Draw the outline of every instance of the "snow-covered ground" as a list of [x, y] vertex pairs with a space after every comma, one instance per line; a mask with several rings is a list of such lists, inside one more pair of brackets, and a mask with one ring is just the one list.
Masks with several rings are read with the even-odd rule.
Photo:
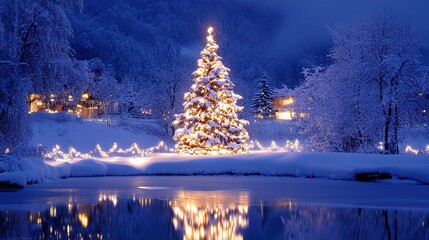
[[298, 152], [258, 152], [228, 156], [186, 156], [175, 153], [163, 153], [155, 154], [150, 157], [116, 157], [64, 160], [46, 161], [47, 166], [38, 158], [26, 158], [19, 161], [23, 163], [22, 170], [0, 174], [0, 182], [8, 182], [23, 186], [27, 183], [40, 182], [47, 178], [97, 176], [142, 175], [252, 175], [275, 176], [287, 176], [349, 180], [358, 180], [367, 181], [385, 179], [392, 181], [404, 180], [419, 183], [429, 184], [429, 155], [401, 155], [391, 156], [366, 154]]
[[[57, 143], [67, 154], [69, 146], [87, 154], [69, 156], [65, 159], [58, 159], [47, 161], [32, 157], [20, 158], [9, 156], [0, 157], [0, 182], [24, 187], [26, 184], [43, 182], [47, 179], [53, 179], [71, 177], [94, 176], [145, 175], [244, 175], [287, 176], [368, 181], [375, 180], [411, 182], [429, 184], [429, 154], [402, 154], [393, 156], [369, 154], [304, 152], [291, 152], [269, 150], [261, 151], [253, 151], [245, 154], [226, 156], [186, 156], [175, 153], [158, 151], [153, 154], [147, 148], [158, 144], [161, 138], [148, 133], [158, 133], [163, 131], [156, 123], [150, 120], [136, 120], [140, 123], [116, 123], [108, 128], [104, 123], [84, 121], [72, 116], [50, 115], [35, 116], [33, 143], [40, 144], [49, 151]], [[148, 157], [144, 157], [134, 152], [139, 151], [137, 147], [129, 148], [126, 153], [105, 154], [102, 149], [106, 151], [112, 147], [113, 143], [117, 143], [118, 148], [128, 148], [135, 142], [140, 149], [145, 149], [150, 153]], [[274, 129], [266, 124], [259, 124], [261, 130], [253, 129], [254, 133], [264, 134], [263, 142], [268, 142], [266, 129]], [[294, 132], [281, 122], [272, 122], [277, 128], [286, 127], [282, 131]], [[101, 147], [93, 151], [97, 143]], [[427, 140], [423, 137], [420, 142]], [[62, 156], [58, 153], [55, 157]]]
[[298, 133], [298, 129], [292, 121], [278, 120], [269, 120], [264, 119], [264, 120], [252, 120], [247, 128], [251, 139], [256, 139], [260, 142], [265, 145], [269, 145], [273, 141], [280, 142], [284, 142], [288, 140], [292, 140], [297, 139], [301, 142], [305, 142], [303, 138]]
[[51, 150], [55, 145], [60, 145], [63, 149], [67, 149], [73, 147], [83, 152], [88, 152], [92, 150], [97, 143], [103, 148], [110, 148], [115, 142], [122, 147], [128, 147], [135, 143], [142, 147], [150, 147], [157, 144], [161, 139], [155, 135], [146, 133], [148, 131], [157, 131], [158, 135], [162, 131], [153, 120], [147, 120], [139, 119], [138, 127], [134, 124], [133, 119], [127, 119], [127, 123], [122, 123], [121, 120], [115, 119], [113, 124], [108, 128], [105, 122], [101, 122], [83, 120], [72, 115], [38, 113], [33, 115], [33, 134], [32, 143], [35, 145], [41, 145]]

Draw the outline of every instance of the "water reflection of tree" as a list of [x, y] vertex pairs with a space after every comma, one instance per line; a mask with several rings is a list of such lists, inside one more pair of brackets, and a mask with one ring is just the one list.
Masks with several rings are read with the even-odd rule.
[[297, 206], [293, 204], [284, 203], [273, 207], [261, 206], [249, 208], [249, 231], [245, 232], [244, 238], [269, 239], [429, 239], [429, 212], [416, 211], [351, 208], [335, 208], [327, 206], [319, 206], [311, 205]]
[[174, 228], [182, 233], [183, 239], [243, 239], [242, 232], [248, 227], [248, 220], [247, 216], [249, 204], [249, 198], [247, 193], [243, 193], [236, 197], [232, 197], [226, 192], [209, 192], [187, 191], [180, 191], [176, 196], [174, 201], [169, 201], [174, 214], [173, 220]]
[[[216, 238], [257, 239], [429, 239], [429, 212], [414, 210], [398, 210], [349, 208], [309, 205], [300, 205], [289, 201], [267, 205], [261, 204], [249, 207], [249, 198], [247, 194], [233, 195], [220, 192], [196, 192], [182, 191], [173, 200], [131, 199], [122, 200], [113, 195], [100, 195], [99, 202], [95, 204], [68, 204], [56, 206], [51, 206], [41, 211], [18, 211], [4, 210], [0, 211], [0, 239], [19, 239], [23, 238], [38, 239], [174, 239], [190, 238], [197, 239], [195, 233], [201, 232], [201, 226], [206, 233], [204, 239]], [[226, 226], [223, 228], [216, 228], [215, 226]], [[204, 237], [199, 233], [200, 238]]]
[[[167, 201], [154, 200], [148, 199], [139, 199], [120, 201], [103, 200], [95, 204], [81, 204], [75, 205], [71, 204], [59, 206], [53, 206], [43, 211], [34, 211], [30, 212], [20, 211], [0, 211], [0, 239], [9, 238], [55, 239], [168, 239], [175, 239], [179, 238], [176, 231], [173, 229], [171, 209]], [[9, 224], [2, 224], [5, 222], [11, 223]]]

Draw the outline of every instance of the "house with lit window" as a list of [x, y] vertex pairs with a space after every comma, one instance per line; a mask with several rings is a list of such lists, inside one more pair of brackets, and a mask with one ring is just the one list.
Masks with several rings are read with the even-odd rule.
[[73, 98], [70, 94], [65, 98], [60, 98], [55, 94], [45, 95], [34, 93], [28, 95], [28, 113], [39, 112], [45, 112], [54, 113], [64, 111], [66, 111], [74, 113], [75, 109], [75, 106]]
[[28, 101], [29, 113], [36, 112], [42, 112], [46, 110], [45, 96], [39, 94], [33, 93], [28, 95]]
[[88, 93], [84, 93], [79, 101], [75, 102], [75, 100], [72, 95], [65, 94], [61, 97], [55, 94], [45, 95], [34, 93], [28, 95], [28, 101], [29, 113], [40, 112], [56, 113], [61, 112], [67, 112], [85, 118], [92, 118], [97, 117], [103, 114], [102, 103], [101, 101], [97, 101]]
[[294, 109], [293, 106], [295, 102], [295, 98], [292, 96], [276, 96], [278, 97], [274, 97], [274, 107], [273, 109], [275, 113], [275, 118], [279, 120], [291, 120], [296, 118], [297, 114]]
[[88, 118], [96, 118], [104, 114], [103, 104], [101, 100], [97, 100], [87, 92], [85, 92], [82, 96], [81, 100], [78, 102], [77, 106], [76, 113], [79, 117]]
[[135, 107], [131, 105], [123, 106], [117, 101], [107, 102], [97, 99], [88, 92], [84, 92], [79, 100], [75, 100], [72, 95], [64, 94], [62, 97], [55, 94], [46, 95], [34, 93], [28, 95], [28, 112], [29, 114], [37, 112], [46, 112], [50, 113], [67, 112], [83, 118], [97, 118], [106, 113], [109, 115], [117, 115], [125, 113], [134, 118], [149, 118], [153, 117], [151, 109], [140, 107]]

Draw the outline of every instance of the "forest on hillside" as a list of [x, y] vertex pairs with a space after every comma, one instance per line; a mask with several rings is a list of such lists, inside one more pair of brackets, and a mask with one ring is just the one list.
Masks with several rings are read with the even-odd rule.
[[[293, 9], [286, 8], [282, 5], [261, 4], [254, 1], [144, 0], [106, 0], [90, 1], [76, 0], [68, 1], [37, 0], [25, 1], [2, 1], [0, 8], [0, 55], [0, 123], [4, 126], [1, 130], [0, 146], [14, 146], [19, 143], [29, 141], [31, 131], [27, 118], [29, 95], [34, 93], [46, 96], [55, 96], [55, 101], [79, 100], [85, 93], [107, 106], [118, 105], [124, 115], [139, 111], [148, 111], [156, 118], [162, 120], [167, 131], [175, 115], [182, 110], [183, 96], [193, 81], [192, 73], [197, 67], [197, 60], [205, 42], [206, 31], [209, 26], [214, 27], [214, 35], [219, 46], [219, 53], [225, 66], [231, 70], [230, 76], [235, 86], [235, 91], [243, 97], [239, 104], [244, 106], [243, 118], [252, 119], [252, 98], [258, 90], [258, 84], [262, 76], [268, 79], [269, 84], [284, 94], [293, 94], [300, 100], [297, 106], [312, 116], [322, 117], [321, 112], [326, 113], [325, 119], [306, 118], [310, 123], [298, 122], [306, 137], [313, 137], [313, 145], [324, 142], [318, 150], [351, 151], [376, 144], [381, 138], [394, 135], [394, 152], [398, 152], [397, 145], [398, 126], [427, 122], [427, 114], [422, 114], [427, 100], [427, 39], [416, 31], [400, 18], [395, 20], [405, 32], [393, 31], [380, 38], [390, 50], [379, 55], [387, 58], [377, 66], [371, 56], [365, 56], [364, 52], [371, 51], [371, 47], [383, 49], [383, 44], [373, 47], [370, 39], [355, 42], [355, 38], [379, 30], [378, 19], [384, 15], [376, 13], [377, 17], [362, 24], [343, 24], [337, 27], [323, 26], [318, 38], [308, 41], [302, 41], [304, 24], [293, 19]], [[374, 83], [363, 86], [356, 84], [372, 77], [366, 74], [384, 74], [388, 80], [398, 67], [396, 60], [391, 57], [396, 54], [404, 61], [405, 66], [394, 79], [399, 81], [393, 85], [385, 80], [377, 81], [383, 86], [380, 95], [370, 91], [372, 99], [365, 95], [368, 89], [375, 91]], [[341, 115], [357, 103], [365, 103], [361, 99], [369, 100], [360, 110]], [[336, 107], [317, 106], [323, 101], [307, 101], [315, 97], [319, 97]], [[370, 115], [361, 116], [368, 111], [377, 115], [380, 122], [366, 123], [371, 119]], [[313, 134], [328, 131], [336, 134], [327, 140], [325, 134], [321, 137]], [[353, 129], [348, 128], [350, 118], [357, 120]], [[408, 105], [398, 104], [412, 98], [417, 100]], [[399, 39], [396, 44], [389, 41], [389, 34]], [[296, 25], [285, 32], [285, 23]], [[371, 73], [365, 70], [367, 66], [376, 66]], [[379, 105], [377, 109], [367, 107], [375, 102]], [[331, 121], [332, 116], [338, 116], [341, 121]], [[343, 29], [354, 29], [356, 36]], [[362, 53], [356, 54], [354, 47], [358, 46]], [[350, 90], [365, 92], [357, 95]], [[376, 135], [361, 133], [376, 131]], [[293, 45], [290, 39], [301, 43]], [[400, 55], [404, 48], [406, 56]]]

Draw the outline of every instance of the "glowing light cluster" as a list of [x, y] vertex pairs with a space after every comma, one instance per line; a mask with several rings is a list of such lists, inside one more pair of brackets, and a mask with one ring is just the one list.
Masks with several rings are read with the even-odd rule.
[[[51, 152], [44, 153], [44, 158], [49, 159], [77, 159], [94, 158], [92, 157], [101, 158], [107, 158], [116, 156], [129, 157], [149, 157], [158, 152], [171, 153], [175, 153], [178, 151], [174, 148], [169, 148], [165, 143], [161, 141], [158, 145], [146, 149], [142, 149], [135, 143], [131, 145], [131, 147], [124, 149], [118, 147], [117, 143], [114, 143], [112, 147], [108, 151], [103, 150], [99, 144], [97, 144], [93, 151], [88, 152], [90, 153], [81, 153], [71, 146], [67, 152], [62, 151], [60, 145], [55, 145]], [[278, 146], [276, 142], [272, 141], [271, 145], [268, 147], [264, 147], [260, 142], [256, 140], [252, 140], [246, 144], [246, 149], [251, 150], [273, 151], [288, 152], [299, 152], [303, 151], [303, 146], [301, 146], [298, 140], [290, 141], [289, 140], [282, 146]], [[215, 155], [216, 151], [211, 153]], [[429, 144], [426, 148], [429, 149]]]
[[[88, 152], [90, 153], [83, 153], [78, 151], [71, 146], [67, 152], [62, 151], [60, 145], [55, 145], [51, 151], [44, 154], [45, 159], [70, 159], [100, 158], [107, 158], [116, 156], [129, 157], [149, 157], [158, 152], [169, 153], [175, 153], [178, 151], [174, 148], [169, 148], [165, 143], [161, 141], [158, 145], [145, 149], [141, 149], [136, 143], [132, 144], [129, 148], [123, 149], [118, 147], [117, 143], [114, 143], [112, 147], [108, 151], [103, 150], [99, 144], [97, 144], [93, 151]], [[258, 140], [253, 140], [245, 144], [246, 149], [255, 151], [259, 150], [266, 151], [291, 152], [299, 152], [303, 151], [303, 147], [298, 140], [291, 141], [287, 140], [283, 146], [278, 146], [276, 142], [272, 141], [271, 145], [267, 147], [263, 146]], [[428, 144], [426, 152], [429, 152], [429, 146]], [[213, 152], [210, 154], [214, 155], [218, 152]], [[222, 151], [222, 149], [217, 149], [218, 151]]]
[[196, 155], [220, 155], [241, 153], [247, 151], [245, 142], [250, 138], [244, 126], [248, 125], [248, 121], [239, 119], [237, 113], [243, 110], [243, 107], [237, 106], [237, 101], [243, 98], [239, 95], [233, 92], [234, 85], [229, 77], [229, 69], [225, 67], [221, 61], [222, 58], [217, 55], [218, 46], [213, 35], [213, 27], [208, 28], [207, 44], [201, 52], [201, 57], [198, 61], [198, 69], [193, 73], [194, 77], [193, 83], [189, 90], [184, 96], [184, 112], [176, 115], [173, 124], [177, 128], [175, 132], [174, 138], [177, 142], [176, 147], [180, 153]]
[[57, 213], [57, 210], [55, 206], [50, 206], [49, 213], [50, 211], [50, 216], [52, 217], [56, 217]]
[[211, 194], [196, 192], [185, 192], [181, 191], [178, 195], [177, 200], [169, 202], [174, 214], [172, 221], [175, 229], [183, 231], [183, 239], [244, 239], [239, 230], [249, 227], [248, 226], [248, 195], [239, 196], [238, 204], [227, 204], [228, 195], [222, 194]]
[[70, 147], [68, 152], [62, 151], [59, 145], [55, 145], [51, 152], [44, 153], [44, 158], [51, 159], [63, 159], [86, 158], [96, 157], [99, 158], [106, 158], [114, 156], [133, 157], [137, 156], [142, 157], [148, 157], [152, 155], [156, 152], [176, 152], [176, 150], [168, 148], [162, 140], [158, 145], [145, 149], [140, 148], [136, 143], [132, 144], [130, 148], [124, 149], [118, 147], [117, 143], [114, 143], [112, 147], [108, 151], [104, 151], [98, 143], [95, 148], [91, 152], [87, 153], [82, 153], [78, 151], [74, 148]]
[[429, 154], [429, 144], [427, 145], [426, 145], [424, 150], [422, 150], [416, 149], [409, 145], [406, 145], [405, 150], [406, 153], [419, 154]]
[[383, 142], [379, 142], [377, 148], [378, 150], [383, 151], [384, 150], [384, 146]]
[[414, 149], [409, 145], [407, 145], [405, 149], [405, 152], [408, 153], [412, 153], [417, 155], [418, 153], [419, 155], [419, 150], [415, 149]]
[[105, 201], [109, 201], [113, 203], [114, 207], [116, 207], [118, 202], [118, 199], [116, 194], [100, 194], [98, 199], [100, 202]]
[[87, 215], [83, 213], [79, 213], [78, 216], [78, 218], [83, 227], [86, 228], [88, 226], [89, 222], [88, 216]]
[[249, 150], [255, 150], [272, 151], [291, 152], [299, 152], [303, 151], [303, 146], [301, 145], [300, 144], [298, 140], [297, 139], [293, 141], [291, 141], [287, 140], [283, 146], [278, 146], [276, 142], [272, 141], [270, 146], [268, 147], [264, 147], [261, 143], [256, 140], [253, 140], [248, 143], [247, 146]]

